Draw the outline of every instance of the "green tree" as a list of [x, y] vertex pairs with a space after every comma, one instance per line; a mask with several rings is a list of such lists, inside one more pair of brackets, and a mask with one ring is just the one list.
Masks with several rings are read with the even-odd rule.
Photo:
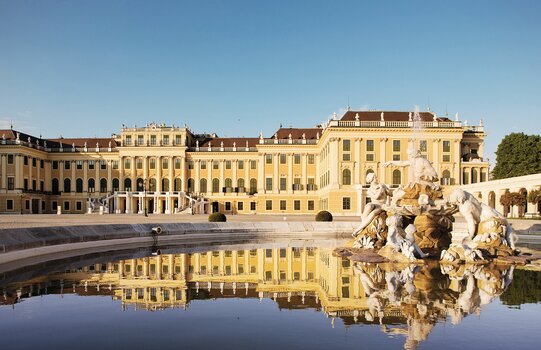
[[501, 179], [538, 173], [541, 173], [541, 137], [538, 135], [527, 135], [523, 133], [511, 133], [503, 138], [496, 151], [496, 164], [492, 173], [494, 179]]
[[513, 212], [512, 210], [513, 206], [525, 207], [523, 206], [525, 206], [527, 202], [525, 194], [524, 194], [517, 192], [507, 192], [500, 197], [500, 202], [503, 206], [507, 206], [511, 207], [511, 213]]
[[528, 201], [533, 204], [539, 204], [537, 203], [541, 202], [541, 190], [533, 190], [529, 192], [528, 197]]

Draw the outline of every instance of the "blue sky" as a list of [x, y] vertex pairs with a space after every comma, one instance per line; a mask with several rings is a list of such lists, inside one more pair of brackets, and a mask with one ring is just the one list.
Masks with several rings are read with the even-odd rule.
[[194, 132], [216, 132], [221, 136], [257, 136], [260, 131], [269, 136], [282, 124], [286, 126], [311, 127], [344, 109], [348, 102], [355, 109], [411, 110], [417, 105], [426, 110], [428, 105], [439, 114], [458, 112], [461, 119], [476, 124], [483, 117], [488, 132], [487, 155], [491, 158], [501, 138], [511, 131], [541, 134], [538, 103], [541, 95], [541, 1], [156, 1], [10, 1], [0, 0], [0, 127], [8, 127], [12, 120], [16, 129], [47, 137], [107, 136], [119, 130], [122, 124], [139, 125], [152, 121], [178, 125], [188, 124]]

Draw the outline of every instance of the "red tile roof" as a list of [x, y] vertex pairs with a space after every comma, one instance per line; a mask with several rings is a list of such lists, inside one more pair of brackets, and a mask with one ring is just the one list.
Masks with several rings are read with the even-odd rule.
[[[381, 121], [381, 113], [384, 113], [384, 121], [408, 121], [410, 112], [413, 116], [413, 112], [403, 111], [347, 111], [340, 120], [345, 121], [355, 121], [357, 113], [360, 121]], [[431, 112], [420, 112], [420, 117], [422, 121], [434, 121], [434, 114]], [[439, 121], [452, 121], [446, 117], [437, 117], [436, 120]]]

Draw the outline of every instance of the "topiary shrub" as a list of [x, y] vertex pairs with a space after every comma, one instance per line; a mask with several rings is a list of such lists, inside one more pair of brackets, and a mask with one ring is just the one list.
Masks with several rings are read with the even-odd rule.
[[315, 218], [316, 221], [332, 222], [333, 221], [333, 217], [331, 213], [327, 211], [321, 211], [319, 212], [318, 212]]
[[226, 222], [227, 220], [226, 215], [222, 213], [213, 213], [209, 215], [208, 220], [210, 222]]

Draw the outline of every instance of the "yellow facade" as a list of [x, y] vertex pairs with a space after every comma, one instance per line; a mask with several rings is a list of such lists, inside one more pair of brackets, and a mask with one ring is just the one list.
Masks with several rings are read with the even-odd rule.
[[[364, 185], [367, 172], [375, 172], [380, 180], [393, 187], [409, 183], [408, 168], [384, 167], [386, 161], [407, 160], [406, 150], [412, 146], [421, 151], [439, 173], [442, 187], [487, 181], [489, 164], [483, 157], [484, 130], [482, 125], [473, 127], [427, 112], [421, 113], [422, 120], [415, 124], [408, 112], [348, 112], [339, 120], [335, 118], [322, 125], [309, 129], [281, 128], [270, 138], [220, 138], [215, 135], [199, 135], [184, 127], [150, 124], [144, 127], [122, 128], [120, 133], [109, 139], [40, 139], [11, 130], [1, 130], [0, 153], [1, 168], [0, 213], [56, 213], [59, 207], [62, 213], [88, 213], [91, 201], [107, 202], [106, 211], [113, 213], [171, 213], [186, 212], [199, 198], [205, 203], [199, 212], [219, 211], [228, 214], [314, 214], [319, 210], [328, 210], [335, 215], [360, 215], [366, 200]], [[415, 130], [414, 125], [421, 126], [421, 131]]]

